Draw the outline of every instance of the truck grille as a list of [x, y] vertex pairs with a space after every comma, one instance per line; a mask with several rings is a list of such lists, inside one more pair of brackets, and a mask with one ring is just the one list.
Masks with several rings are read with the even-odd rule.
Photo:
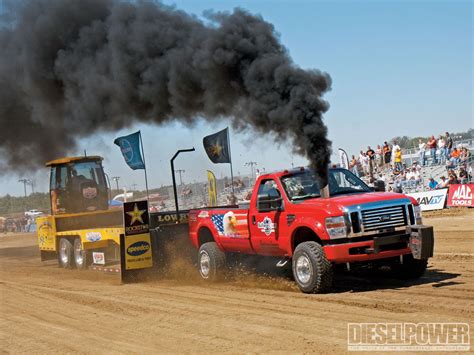
[[391, 228], [405, 226], [407, 225], [406, 210], [404, 205], [397, 206], [393, 206], [374, 209], [364, 210], [362, 212], [362, 219], [363, 227], [365, 232], [374, 231]]

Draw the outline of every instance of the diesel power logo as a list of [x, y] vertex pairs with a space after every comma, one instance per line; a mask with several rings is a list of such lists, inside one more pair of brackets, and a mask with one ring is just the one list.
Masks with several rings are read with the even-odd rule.
[[348, 351], [469, 351], [470, 347], [470, 339], [469, 324], [465, 323], [348, 323]]

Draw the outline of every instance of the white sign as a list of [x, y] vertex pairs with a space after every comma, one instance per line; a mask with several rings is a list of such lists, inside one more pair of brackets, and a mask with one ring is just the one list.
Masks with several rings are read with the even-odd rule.
[[105, 265], [105, 254], [102, 252], [93, 252], [93, 263], [96, 264], [101, 265]]
[[444, 208], [448, 189], [441, 189], [437, 190], [433, 190], [421, 192], [412, 193], [406, 194], [416, 199], [420, 206], [422, 211], [439, 210]]

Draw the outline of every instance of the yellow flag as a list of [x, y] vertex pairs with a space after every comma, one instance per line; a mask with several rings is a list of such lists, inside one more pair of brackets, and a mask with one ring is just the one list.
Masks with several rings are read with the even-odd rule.
[[216, 184], [216, 180], [215, 176], [212, 171], [207, 170], [208, 183], [209, 205], [210, 206], [216, 206], [217, 204], [217, 197]]

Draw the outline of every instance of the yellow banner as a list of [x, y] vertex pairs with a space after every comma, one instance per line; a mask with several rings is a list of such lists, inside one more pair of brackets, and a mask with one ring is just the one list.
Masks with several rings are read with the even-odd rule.
[[212, 171], [207, 170], [208, 184], [208, 191], [209, 197], [208, 195], [209, 201], [209, 206], [217, 206], [217, 191], [216, 180], [215, 176]]
[[146, 233], [144, 234], [140, 234], [128, 236], [125, 236], [125, 269], [128, 270], [145, 268], [152, 267], [152, 254], [150, 233]]

